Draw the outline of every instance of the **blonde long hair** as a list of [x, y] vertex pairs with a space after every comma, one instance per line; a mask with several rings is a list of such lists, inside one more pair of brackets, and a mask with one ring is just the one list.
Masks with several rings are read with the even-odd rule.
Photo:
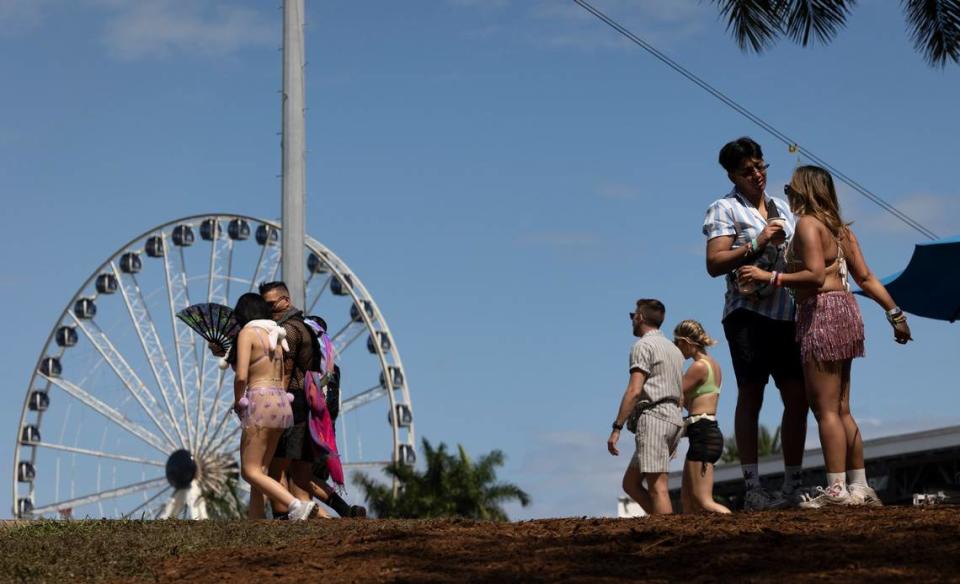
[[841, 238], [849, 224], [844, 222], [841, 216], [840, 207], [832, 177], [828, 171], [818, 166], [808, 165], [796, 168], [789, 186], [788, 198], [792, 212], [797, 215], [810, 215], [822, 222], [836, 238]]
[[683, 320], [674, 328], [674, 340], [685, 340], [702, 350], [709, 346], [717, 345], [717, 341], [708, 335], [701, 323], [695, 320]]

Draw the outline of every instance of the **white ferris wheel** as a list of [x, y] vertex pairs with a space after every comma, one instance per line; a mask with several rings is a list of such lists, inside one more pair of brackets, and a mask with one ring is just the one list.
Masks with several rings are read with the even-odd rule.
[[[212, 214], [187, 217], [157, 226], [131, 240], [99, 266], [80, 287], [57, 318], [38, 359], [27, 388], [17, 432], [13, 474], [13, 514], [18, 518], [206, 516], [206, 504], [221, 497], [237, 481], [240, 426], [233, 412], [233, 372], [220, 370], [204, 341], [174, 315], [190, 304], [213, 302], [231, 306], [241, 294], [255, 290], [260, 282], [279, 279], [281, 226], [275, 222], [234, 214]], [[345, 470], [378, 469], [391, 462], [415, 463], [412, 405], [406, 376], [394, 338], [380, 309], [357, 275], [337, 256], [317, 240], [306, 237], [305, 313], [325, 318], [342, 368], [340, 417], [337, 424], [338, 444]]]

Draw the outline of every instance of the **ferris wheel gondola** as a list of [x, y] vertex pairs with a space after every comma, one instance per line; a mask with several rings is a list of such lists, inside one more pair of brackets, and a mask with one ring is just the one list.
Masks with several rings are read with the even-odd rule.
[[[102, 516], [111, 517], [206, 516], [208, 507], [237, 485], [239, 423], [232, 413], [233, 393], [232, 372], [221, 370], [201, 339], [174, 315], [185, 307], [201, 302], [231, 305], [240, 294], [255, 290], [259, 282], [278, 279], [281, 254], [278, 223], [232, 213], [186, 217], [160, 225], [132, 239], [100, 265], [70, 298], [48, 336], [27, 388], [17, 432], [13, 472], [13, 513], [17, 518]], [[414, 463], [414, 432], [411, 400], [406, 376], [394, 338], [379, 307], [354, 271], [327, 247], [309, 236], [304, 246], [307, 264], [305, 314], [318, 314], [326, 320], [344, 372], [338, 432], [345, 469], [378, 468], [391, 462]], [[387, 404], [387, 424], [376, 404]], [[355, 342], [366, 335], [366, 347]]]

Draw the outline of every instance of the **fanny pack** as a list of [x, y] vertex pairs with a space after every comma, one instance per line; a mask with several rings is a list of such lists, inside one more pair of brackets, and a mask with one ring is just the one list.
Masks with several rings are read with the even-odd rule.
[[633, 410], [626, 420], [626, 426], [629, 431], [636, 435], [639, 418], [644, 412], [664, 403], [671, 403], [676, 404], [679, 408], [680, 402], [678, 398], [671, 397], [667, 397], [654, 401], [641, 401], [636, 404]]

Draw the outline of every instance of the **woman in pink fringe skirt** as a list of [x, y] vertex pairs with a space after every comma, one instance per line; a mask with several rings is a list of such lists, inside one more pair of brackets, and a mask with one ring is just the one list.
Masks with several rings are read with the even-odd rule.
[[832, 177], [826, 170], [815, 166], [803, 166], [796, 169], [790, 183], [784, 189], [792, 210], [798, 219], [794, 236], [787, 251], [787, 273], [768, 272], [751, 265], [740, 268], [739, 279], [793, 288], [796, 301], [797, 339], [801, 346], [807, 397], [818, 423], [820, 439], [827, 472], [827, 487], [818, 487], [818, 495], [801, 502], [800, 507], [816, 508], [828, 505], [883, 505], [875, 492], [867, 484], [860, 431], [850, 412], [850, 376], [852, 359], [864, 356], [864, 328], [859, 307], [850, 290], [848, 272], [870, 298], [882, 306], [893, 329], [895, 341], [904, 345], [912, 337], [904, 314], [866, 264], [856, 236], [842, 219]]

